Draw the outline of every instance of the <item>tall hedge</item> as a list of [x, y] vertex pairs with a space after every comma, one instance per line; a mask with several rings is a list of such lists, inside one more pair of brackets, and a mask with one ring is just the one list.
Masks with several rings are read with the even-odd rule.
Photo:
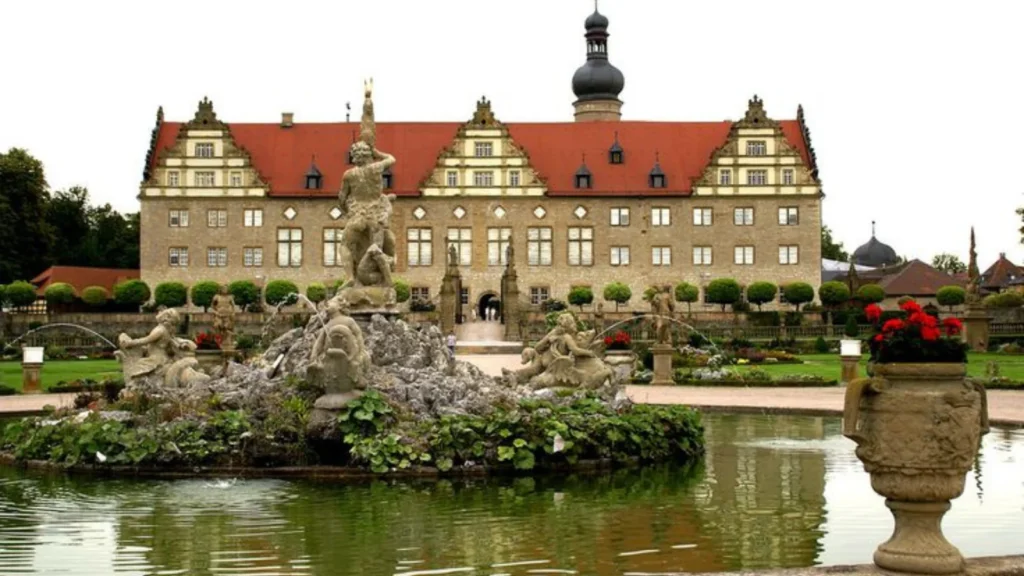
[[45, 299], [49, 305], [64, 305], [73, 303], [77, 295], [74, 287], [69, 284], [59, 282], [50, 285], [45, 292]]
[[88, 305], [94, 307], [102, 307], [106, 305], [109, 299], [109, 295], [106, 288], [98, 286], [90, 286], [82, 290], [81, 299]]
[[230, 283], [228, 287], [228, 291], [233, 297], [235, 304], [245, 309], [260, 302], [260, 289], [254, 282], [247, 280], [241, 280]]
[[181, 307], [187, 304], [188, 291], [185, 285], [179, 282], [165, 282], [156, 286], [154, 293], [154, 301], [156, 305], [171, 308]]
[[812, 302], [814, 298], [814, 289], [810, 284], [802, 282], [793, 282], [785, 286], [784, 290], [784, 294], [786, 301], [795, 306], [798, 311], [802, 305]]
[[114, 286], [114, 299], [118, 304], [128, 306], [140, 306], [150, 300], [151, 295], [151, 291], [148, 285], [144, 282], [140, 280], [130, 280]]
[[292, 282], [288, 280], [274, 280], [267, 284], [265, 290], [265, 298], [268, 305], [277, 306], [287, 301], [295, 295], [300, 293], [298, 287]]
[[747, 301], [757, 306], [760, 311], [763, 304], [774, 301], [778, 293], [778, 288], [776, 284], [764, 281], [759, 281], [753, 283], [747, 287]]
[[709, 283], [706, 289], [707, 298], [709, 302], [721, 305], [723, 313], [725, 310], [726, 306], [739, 302], [742, 296], [742, 288], [736, 280], [729, 278], [722, 278], [713, 280]]
[[220, 289], [220, 285], [216, 282], [212, 281], [201, 281], [192, 286], [190, 291], [191, 301], [194, 306], [202, 307], [205, 311], [212, 303], [214, 296], [216, 296]]
[[606, 285], [603, 290], [603, 297], [605, 301], [615, 302], [616, 311], [618, 311], [620, 305], [626, 303], [631, 299], [632, 295], [631, 289], [628, 285], [621, 282], [613, 282]]

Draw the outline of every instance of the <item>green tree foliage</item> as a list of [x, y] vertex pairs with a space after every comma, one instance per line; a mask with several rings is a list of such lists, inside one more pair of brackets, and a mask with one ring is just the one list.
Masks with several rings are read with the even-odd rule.
[[317, 304], [327, 299], [327, 288], [321, 283], [315, 282], [308, 285], [306, 291], [306, 297], [312, 302]]
[[191, 301], [193, 305], [201, 307], [206, 311], [212, 303], [214, 296], [218, 293], [220, 286], [217, 282], [211, 281], [201, 281], [192, 286], [190, 290]]
[[999, 308], [1008, 309], [1017, 308], [1024, 305], [1024, 297], [1018, 292], [1004, 292], [991, 295], [985, 298], [983, 302], [986, 307], [991, 308]]
[[237, 305], [244, 309], [248, 308], [259, 303], [260, 299], [260, 291], [256, 284], [248, 280], [234, 281], [229, 285], [228, 290]]
[[883, 288], [876, 284], [866, 284], [859, 288], [856, 293], [856, 298], [865, 304], [876, 303], [876, 304], [881, 302], [886, 298], [886, 294]]
[[957, 274], [967, 272], [967, 265], [964, 263], [955, 255], [947, 253], [942, 253], [935, 256], [932, 261], [932, 266], [937, 269], [945, 272], [949, 274]]
[[0, 283], [10, 282], [18, 278], [31, 278], [46, 268], [49, 261], [52, 242], [51, 231], [45, 220], [46, 205], [49, 200], [49, 194], [42, 163], [22, 149], [12, 148], [6, 153], [0, 153]]
[[798, 311], [802, 305], [812, 302], [814, 298], [814, 290], [811, 285], [803, 282], [793, 282], [785, 286], [784, 290], [784, 294], [786, 301], [795, 306]]
[[685, 282], [681, 282], [676, 285], [674, 290], [675, 294], [675, 299], [679, 302], [687, 303], [687, 314], [691, 315], [691, 307], [692, 303], [697, 302], [699, 298], [699, 288], [692, 284]]
[[130, 305], [139, 306], [149, 301], [151, 295], [151, 291], [148, 285], [144, 282], [140, 280], [130, 280], [114, 286], [114, 301], [121, 305], [132, 306]]
[[760, 281], [755, 282], [748, 286], [746, 292], [748, 302], [757, 306], [760, 311], [763, 304], [771, 302], [775, 299], [778, 293], [778, 288], [774, 283], [768, 282]]
[[156, 305], [170, 308], [181, 307], [187, 304], [188, 291], [185, 285], [179, 282], [165, 282], [156, 286], [154, 293], [154, 301]]
[[45, 206], [45, 218], [54, 242], [52, 263], [70, 266], [95, 266], [95, 261], [89, 252], [91, 227], [87, 189], [75, 186], [66, 190], [61, 190], [54, 193]]
[[828, 226], [822, 226], [821, 231], [821, 244], [822, 258], [832, 260], [845, 262], [849, 261], [849, 254], [844, 250], [842, 242], [836, 243], [833, 239], [832, 232]]
[[31, 283], [24, 281], [16, 281], [7, 286], [5, 292], [6, 299], [13, 307], [18, 308], [32, 305], [37, 299], [36, 287]]
[[92, 228], [90, 232], [88, 249], [92, 260], [88, 265], [98, 267], [137, 269], [139, 265], [139, 213], [121, 215], [108, 204], [103, 206], [90, 208], [90, 220]]
[[81, 299], [90, 306], [95, 307], [102, 307], [107, 304], [109, 297], [108, 291], [105, 288], [97, 286], [91, 286], [82, 290]]
[[400, 279], [394, 279], [394, 285], [396, 293], [396, 300], [400, 303], [408, 301], [411, 296], [411, 289], [409, 284], [407, 281]]
[[65, 305], [73, 303], [77, 295], [74, 287], [66, 283], [55, 283], [46, 288], [45, 294], [45, 298], [48, 304], [53, 305]]
[[293, 282], [286, 280], [275, 280], [268, 283], [265, 289], [265, 298], [268, 305], [277, 306], [291, 299], [296, 295], [300, 293], [297, 286]]
[[594, 296], [592, 289], [588, 286], [575, 286], [570, 291], [568, 295], [568, 303], [579, 307], [582, 312], [582, 306], [592, 304]]
[[614, 302], [617, 312], [620, 305], [628, 302], [632, 296], [631, 288], [626, 284], [619, 282], [613, 282], [606, 285], [603, 290], [603, 297], [605, 301]]
[[852, 296], [849, 288], [845, 283], [838, 281], [830, 281], [824, 283], [819, 287], [818, 294], [822, 305], [830, 308], [834, 308], [842, 305], [848, 302]]
[[0, 309], [2, 309], [2, 307], [6, 302], [6, 290], [7, 286], [3, 284], [0, 284]]
[[952, 285], [940, 288], [936, 294], [936, 299], [939, 305], [946, 306], [952, 311], [955, 306], [962, 305], [966, 299], [966, 293], [965, 289], [959, 286]]
[[844, 329], [844, 335], [850, 338], [859, 338], [859, 326], [857, 322], [857, 315], [853, 314], [848, 314], [846, 322]]
[[742, 294], [742, 288], [736, 280], [729, 278], [722, 278], [711, 281], [706, 288], [707, 300], [712, 303], [721, 305], [723, 311], [725, 311], [726, 306], [735, 304], [740, 301]]

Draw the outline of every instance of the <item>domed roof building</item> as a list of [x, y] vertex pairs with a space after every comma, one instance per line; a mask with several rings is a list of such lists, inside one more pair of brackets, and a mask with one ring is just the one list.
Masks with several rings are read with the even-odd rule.
[[600, 13], [595, 5], [595, 11], [585, 21], [587, 52], [587, 60], [575, 73], [572, 80], [572, 88], [578, 100], [574, 103], [576, 121], [613, 121], [620, 120], [622, 103], [618, 98], [623, 89], [625, 82], [623, 73], [608, 61], [608, 18]]
[[872, 236], [869, 241], [856, 249], [851, 256], [851, 260], [854, 264], [876, 268], [881, 268], [898, 264], [902, 261], [892, 247], [878, 240], [875, 234], [875, 223], [872, 221]]

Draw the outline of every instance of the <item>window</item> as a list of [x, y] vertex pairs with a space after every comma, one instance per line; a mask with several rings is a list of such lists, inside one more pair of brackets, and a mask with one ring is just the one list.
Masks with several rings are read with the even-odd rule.
[[621, 227], [629, 226], [630, 218], [630, 208], [612, 208], [611, 211], [610, 222], [611, 226], [623, 226]]
[[167, 174], [167, 185], [171, 187], [175, 187], [179, 186], [179, 171], [169, 171]]
[[548, 227], [532, 227], [528, 229], [528, 264], [532, 266], [550, 266], [552, 262], [553, 243], [552, 238], [552, 228]]
[[610, 248], [610, 264], [613, 266], [628, 266], [630, 263], [630, 248], [627, 246], [614, 246]]
[[207, 263], [208, 267], [223, 267], [227, 266], [227, 248], [223, 247], [218, 247], [216, 248], [208, 248], [207, 259]]
[[568, 264], [571, 266], [589, 266], [593, 265], [593, 228], [589, 227], [584, 228], [576, 227], [570, 227], [568, 230]]
[[447, 183], [447, 187], [458, 187], [458, 171], [447, 171], [446, 175]]
[[693, 249], [693, 264], [696, 265], [710, 266], [712, 263], [712, 249], [708, 246], [695, 246]]
[[747, 170], [747, 185], [767, 185], [767, 170]]
[[794, 226], [799, 223], [798, 212], [798, 207], [780, 207], [778, 211], [778, 221], [779, 225], [788, 226]]
[[450, 228], [447, 230], [448, 246], [454, 246], [459, 257], [459, 265], [470, 265], [472, 256], [472, 228]]
[[786, 168], [788, 169], [783, 169], [782, 174], [783, 185], [792, 185], [794, 182], [794, 173], [793, 169]]
[[469, 305], [469, 288], [460, 288], [460, 303], [463, 305]]
[[518, 170], [511, 170], [509, 173], [509, 186], [516, 187], [520, 186], [521, 178], [521, 172]]
[[243, 267], [263, 267], [263, 249], [260, 247], [247, 247], [243, 249]]
[[550, 299], [550, 291], [549, 287], [530, 287], [530, 301], [533, 306], [538, 306]]
[[779, 251], [779, 264], [786, 265], [795, 265], [799, 263], [799, 251], [797, 246], [780, 246]]
[[407, 258], [409, 266], [432, 266], [432, 228], [411, 228], [407, 230], [407, 250], [408, 254]]
[[243, 215], [244, 213], [243, 223], [244, 227], [263, 227], [263, 209], [245, 209]]
[[208, 210], [208, 227], [214, 228], [219, 227], [227, 227], [227, 210]]
[[696, 226], [711, 226], [713, 221], [713, 210], [710, 208], [693, 208], [693, 224]]
[[489, 157], [493, 156], [493, 144], [490, 142], [475, 142], [474, 147], [475, 157]]
[[493, 185], [493, 171], [474, 171], [473, 175], [474, 177], [474, 185], [480, 187], [489, 187]]
[[242, 177], [241, 172], [234, 171], [230, 173], [230, 185], [233, 187], [238, 187], [242, 186]]
[[727, 186], [731, 185], [731, 169], [720, 169], [720, 176], [719, 180], [721, 186]]
[[488, 242], [488, 265], [492, 266], [507, 265], [507, 251], [512, 232], [512, 228], [487, 228]]
[[665, 188], [665, 175], [652, 175], [651, 178], [651, 188]]
[[310, 173], [307, 173], [305, 177], [305, 189], [312, 190], [320, 189], [322, 184], [322, 176], [318, 171]]
[[576, 188], [591, 188], [591, 176], [588, 174], [577, 174], [575, 178], [576, 178]]
[[671, 266], [671, 247], [652, 247], [652, 265], [657, 266]]
[[670, 208], [652, 208], [651, 213], [651, 220], [652, 226], [667, 226], [671, 225]]
[[302, 249], [303, 231], [299, 228], [279, 228], [277, 232], [278, 253], [277, 258], [279, 267], [300, 267], [302, 263]]
[[325, 228], [323, 231], [323, 265], [326, 267], [334, 267], [343, 265], [341, 256], [343, 244], [343, 229], [337, 228]]
[[189, 226], [189, 214], [188, 210], [169, 210], [169, 227], [179, 227], [183, 228]]
[[212, 171], [198, 171], [194, 173], [195, 183], [196, 186], [215, 186], [215, 173]]
[[756, 141], [752, 140], [746, 142], [746, 154], [749, 156], [763, 156], [767, 155], [767, 147], [765, 141]]
[[734, 263], [738, 265], [754, 265], [754, 246], [736, 246], [734, 249]]
[[171, 247], [169, 250], [169, 266], [174, 267], [187, 267], [189, 259], [188, 254], [188, 248], [184, 247]]
[[410, 297], [412, 301], [429, 302], [430, 300], [430, 291], [429, 287], [419, 286], [415, 286], [410, 288]]
[[195, 156], [201, 158], [212, 158], [214, 155], [214, 147], [213, 143], [196, 143], [194, 148], [195, 152]]
[[754, 223], [754, 208], [734, 208], [734, 224], [738, 226], [752, 226]]
[[384, 171], [381, 176], [382, 180], [382, 187], [385, 189], [391, 189], [393, 186], [393, 174], [389, 168]]

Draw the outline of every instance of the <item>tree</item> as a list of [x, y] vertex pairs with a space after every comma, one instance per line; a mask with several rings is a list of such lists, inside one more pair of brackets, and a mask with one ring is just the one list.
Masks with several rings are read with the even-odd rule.
[[13, 148], [6, 153], [0, 153], [0, 283], [10, 282], [18, 278], [31, 278], [46, 268], [49, 262], [52, 243], [51, 230], [45, 219], [46, 204], [50, 198], [42, 163], [21, 149]]
[[171, 308], [185, 306], [187, 303], [188, 291], [185, 285], [179, 282], [165, 282], [156, 286], [154, 293], [154, 301], [156, 305]]
[[394, 279], [394, 285], [396, 292], [396, 298], [397, 302], [402, 303], [408, 301], [411, 296], [411, 289], [409, 284], [407, 281], [400, 279]]
[[721, 305], [723, 313], [727, 305], [732, 305], [741, 300], [742, 290], [739, 284], [736, 280], [729, 278], [723, 278], [711, 281], [706, 288], [707, 300], [712, 303]]
[[108, 292], [105, 288], [97, 286], [91, 286], [82, 290], [81, 299], [88, 305], [94, 307], [102, 307], [106, 305], [109, 298]]
[[139, 268], [139, 213], [121, 215], [108, 204], [90, 209], [90, 220], [92, 227], [89, 239], [89, 251], [92, 256], [92, 265], [101, 267], [135, 269]]
[[151, 294], [149, 286], [141, 280], [130, 280], [114, 286], [114, 301], [121, 305], [132, 306], [140, 306], [149, 301]]
[[202, 308], [206, 311], [212, 303], [213, 298], [220, 291], [220, 285], [216, 282], [207, 280], [199, 282], [192, 286], [190, 290], [191, 301], [194, 306], [198, 306]]
[[948, 307], [952, 313], [954, 306], [962, 305], [966, 299], [966, 293], [965, 289], [959, 286], [952, 285], [950, 286], [945, 286], [939, 289], [936, 294], [936, 299], [939, 305]]
[[327, 299], [327, 290], [323, 283], [314, 282], [308, 285], [306, 291], [306, 297], [315, 304], [322, 302]]
[[77, 295], [74, 287], [69, 284], [59, 282], [50, 285], [46, 290], [44, 296], [49, 305], [65, 305], [73, 303]]
[[252, 281], [246, 280], [232, 282], [228, 287], [228, 291], [232, 295], [236, 305], [240, 306], [243, 310], [259, 303], [260, 299], [260, 290]]
[[821, 258], [844, 262], [849, 261], [849, 254], [844, 250], [842, 242], [836, 243], [833, 239], [832, 232], [828, 226], [822, 226], [821, 231]]
[[886, 294], [883, 288], [876, 284], [867, 284], [862, 286], [856, 291], [856, 298], [865, 304], [876, 304], [881, 302], [886, 298]]
[[822, 305], [832, 308], [837, 307], [849, 301], [851, 297], [851, 293], [849, 288], [845, 283], [838, 281], [831, 281], [823, 283], [819, 288], [818, 293]]
[[937, 269], [945, 272], [949, 274], [958, 274], [967, 272], [967, 266], [955, 255], [947, 253], [942, 253], [935, 256], [932, 261], [932, 266]]
[[681, 282], [676, 285], [674, 290], [676, 301], [687, 303], [687, 315], [691, 316], [691, 304], [699, 299], [699, 288], [696, 286], [685, 282]]
[[629, 286], [620, 282], [613, 282], [605, 285], [603, 292], [603, 297], [605, 301], [615, 302], [617, 312], [619, 308], [619, 305], [627, 303], [632, 298], [632, 293]]
[[783, 291], [787, 302], [795, 306], [798, 312], [802, 305], [813, 301], [814, 297], [814, 290], [811, 285], [803, 282], [794, 282], [786, 285]]
[[16, 281], [7, 286], [5, 292], [6, 299], [12, 307], [19, 308], [29, 306], [35, 303], [37, 299], [37, 294], [36, 287], [31, 283], [24, 281]]
[[275, 280], [268, 283], [265, 289], [265, 298], [268, 305], [275, 306], [294, 302], [294, 298], [299, 292], [298, 288], [293, 282], [286, 280]]
[[60, 249], [54, 251], [52, 263], [57, 265], [80, 266], [96, 266], [93, 255], [89, 253], [89, 238], [92, 231], [88, 203], [88, 190], [77, 186], [66, 190], [56, 191], [45, 205], [45, 218], [53, 239], [53, 246]]
[[592, 304], [594, 298], [592, 289], [588, 286], [574, 286], [568, 295], [568, 303], [579, 307], [582, 312], [582, 306]]
[[753, 283], [747, 287], [747, 301], [757, 306], [760, 312], [763, 304], [774, 301], [778, 293], [778, 288], [774, 283], [768, 282], [761, 281]]

